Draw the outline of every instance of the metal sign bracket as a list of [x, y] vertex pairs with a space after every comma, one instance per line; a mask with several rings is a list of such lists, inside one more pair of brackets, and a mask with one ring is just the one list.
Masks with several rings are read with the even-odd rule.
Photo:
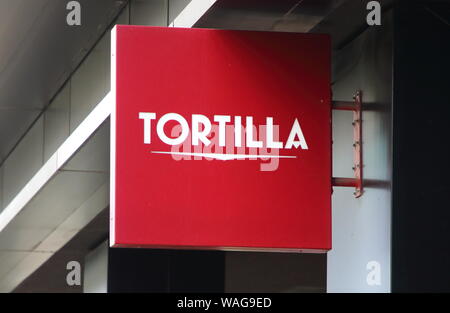
[[362, 147], [362, 93], [359, 89], [353, 97], [353, 101], [332, 101], [332, 110], [353, 111], [353, 119], [352, 123], [353, 129], [353, 165], [354, 177], [350, 178], [332, 177], [332, 185], [336, 187], [355, 187], [354, 197], [357, 198], [361, 197], [363, 193], [363, 170]]

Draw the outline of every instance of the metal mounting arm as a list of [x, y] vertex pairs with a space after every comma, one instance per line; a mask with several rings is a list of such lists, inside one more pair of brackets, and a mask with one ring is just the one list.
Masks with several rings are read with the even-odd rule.
[[333, 101], [332, 108], [335, 110], [353, 111], [353, 120], [352, 124], [353, 128], [353, 164], [354, 178], [342, 178], [332, 177], [332, 185], [338, 187], [354, 187], [355, 189], [354, 196], [359, 199], [363, 192], [363, 173], [362, 150], [362, 91], [357, 91], [353, 98], [354, 102], [340, 101]]

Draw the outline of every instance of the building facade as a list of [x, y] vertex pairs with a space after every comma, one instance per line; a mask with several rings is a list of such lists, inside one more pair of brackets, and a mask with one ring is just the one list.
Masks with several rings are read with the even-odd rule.
[[[0, 292], [380, 292], [449, 291], [450, 263], [449, 241], [450, 219], [445, 196], [450, 187], [447, 179], [449, 146], [443, 135], [448, 131], [449, 96], [444, 91], [449, 82], [444, 73], [449, 70], [449, 4], [444, 1], [381, 1], [380, 22], [369, 26], [368, 15], [376, 9], [368, 6], [369, 1], [343, 0], [318, 1], [136, 0], [125, 1], [105, 0], [97, 1], [79, 0], [81, 20], [70, 20], [76, 8], [61, 0], [0, 1], [0, 15], [5, 16], [0, 23], [0, 199]], [[110, 154], [110, 130], [111, 30], [116, 24], [173, 27], [315, 33], [330, 34], [332, 41], [332, 96], [334, 101], [350, 101], [357, 90], [363, 92], [362, 157], [364, 167], [364, 195], [355, 199], [354, 188], [334, 186], [332, 197], [332, 250], [323, 254], [109, 248]], [[333, 177], [354, 177], [352, 112], [334, 109], [332, 119]], [[71, 280], [78, 263], [81, 281]]]

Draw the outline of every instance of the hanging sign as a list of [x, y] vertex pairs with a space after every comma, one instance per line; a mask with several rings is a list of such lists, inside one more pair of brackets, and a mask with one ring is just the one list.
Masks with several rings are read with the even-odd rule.
[[128, 247], [293, 251], [323, 252], [331, 249], [331, 164], [330, 39], [327, 35], [312, 34], [125, 26], [116, 26], [112, 32], [112, 91], [114, 106], [111, 121], [111, 247]]

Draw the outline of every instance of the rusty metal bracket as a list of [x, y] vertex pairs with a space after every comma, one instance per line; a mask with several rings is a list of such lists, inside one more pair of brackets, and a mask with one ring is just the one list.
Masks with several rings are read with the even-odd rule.
[[342, 101], [333, 101], [332, 108], [335, 110], [353, 111], [353, 120], [352, 124], [353, 128], [353, 164], [354, 178], [344, 178], [332, 177], [332, 185], [338, 187], [354, 187], [355, 189], [354, 196], [357, 198], [361, 197], [363, 193], [363, 170], [362, 147], [362, 91], [357, 91], [353, 98], [354, 102]]

